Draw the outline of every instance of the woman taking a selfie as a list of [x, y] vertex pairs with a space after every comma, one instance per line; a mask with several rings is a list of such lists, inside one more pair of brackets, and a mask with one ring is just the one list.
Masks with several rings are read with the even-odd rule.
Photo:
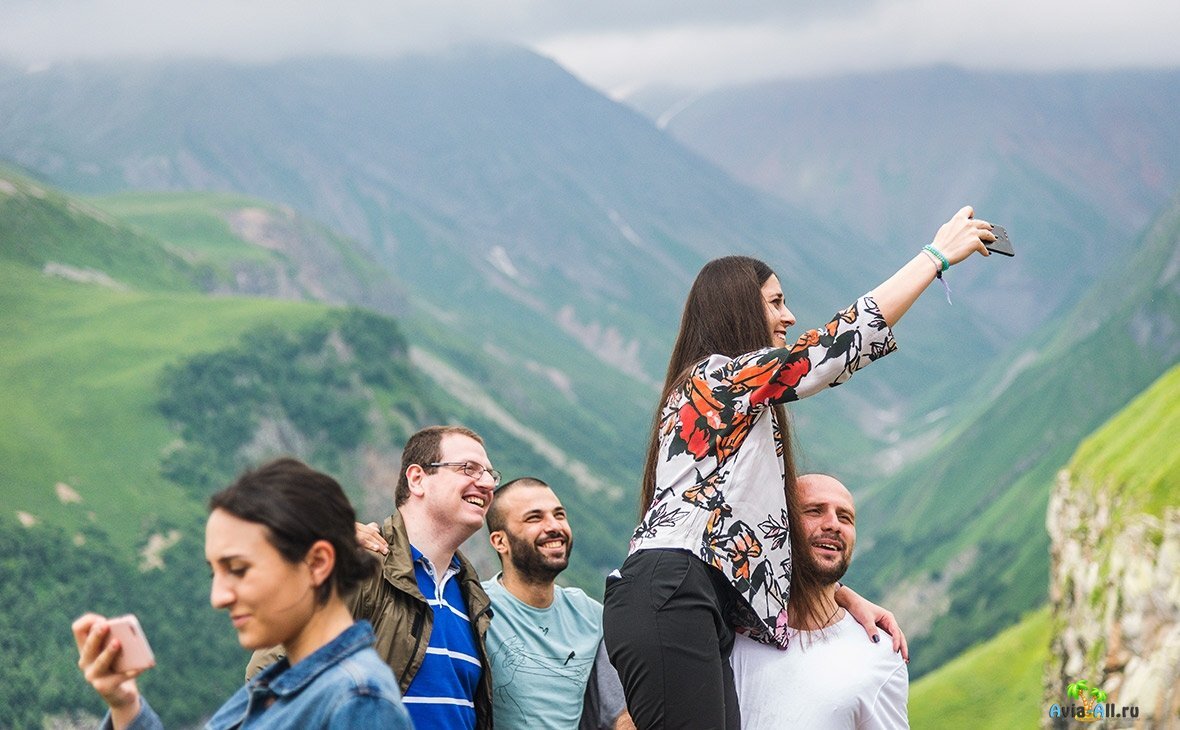
[[[795, 469], [784, 404], [845, 382], [855, 371], [895, 349], [892, 327], [938, 274], [976, 252], [988, 255], [983, 242], [994, 240], [990, 224], [973, 219], [968, 206], [940, 228], [933, 242], [890, 278], [837, 315], [825, 326], [805, 333], [791, 345], [785, 335], [794, 321], [775, 273], [761, 261], [736, 255], [711, 261], [701, 269], [688, 295], [649, 445], [642, 485], [643, 517], [632, 538], [629, 557], [607, 583], [603, 621], [607, 650], [623, 681], [629, 710], [639, 728], [739, 728], [740, 717], [729, 661], [735, 631], [785, 649], [789, 623], [806, 626], [815, 611], [816, 579], [801, 569], [792, 570], [792, 540], [796, 538]], [[895, 648], [908, 655], [893, 616], [842, 586], [836, 600], [877, 640], [875, 623], [893, 634]]]
[[[354, 622], [341, 596], [376, 569], [374, 559], [356, 544], [355, 514], [337, 481], [289, 457], [245, 473], [233, 484], [212, 497], [206, 531], [206, 558], [212, 569], [211, 605], [228, 611], [243, 648], [254, 649], [284, 644], [289, 656], [271, 665], [236, 692], [209, 720], [208, 728], [297, 727], [304, 728], [411, 727], [393, 674], [371, 647], [374, 632], [366, 621]], [[115, 728], [158, 728], [161, 722], [137, 689], [135, 678], [143, 669], [118, 672], [114, 668], [122, 650], [118, 639], [108, 639], [110, 628], [106, 618], [88, 613], [75, 621], [72, 628], [79, 651], [79, 666], [87, 680], [110, 707], [108, 722]]]

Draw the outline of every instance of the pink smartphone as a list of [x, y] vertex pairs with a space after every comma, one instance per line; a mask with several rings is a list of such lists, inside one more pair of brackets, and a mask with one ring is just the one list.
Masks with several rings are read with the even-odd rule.
[[118, 639], [121, 645], [121, 650], [114, 660], [112, 669], [117, 672], [147, 669], [155, 666], [154, 655], [146, 637], [134, 613], [121, 616], [109, 619], [108, 623], [110, 632], [109, 636]]

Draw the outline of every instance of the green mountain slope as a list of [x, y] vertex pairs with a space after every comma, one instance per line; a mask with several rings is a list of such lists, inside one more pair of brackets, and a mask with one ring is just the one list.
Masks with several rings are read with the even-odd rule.
[[[562, 438], [558, 445], [614, 489], [631, 491], [641, 459], [642, 440], [655, 406], [651, 381], [660, 376], [689, 279], [707, 258], [730, 252], [754, 253], [775, 261], [788, 285], [809, 294], [795, 313], [817, 325], [872, 283], [859, 256], [836, 262], [845, 238], [806, 214], [740, 186], [656, 130], [641, 116], [593, 91], [548, 60], [517, 49], [496, 48], [386, 61], [320, 60], [249, 66], [213, 63], [65, 65], [34, 74], [0, 68], [0, 104], [20, 111], [0, 127], [0, 154], [74, 191], [229, 189], [288, 206], [359, 242], [409, 293], [416, 320], [406, 330], [454, 368], [478, 375], [479, 384], [517, 421]], [[856, 284], [836, 286], [838, 275], [854, 275]], [[91, 122], [80, 122], [79, 108], [92, 109]]]
[[1047, 712], [1041, 697], [1042, 677], [1049, 650], [1050, 622], [1047, 608], [1025, 616], [1020, 622], [913, 683], [910, 688], [909, 709], [910, 726], [917, 730], [955, 727], [1006, 730], [1039, 728]]
[[[223, 617], [209, 610], [203, 558], [203, 505], [160, 475], [161, 457], [177, 436], [157, 409], [155, 386], [161, 368], [193, 353], [222, 346], [250, 328], [266, 322], [298, 326], [321, 314], [309, 305], [224, 299], [212, 302], [191, 294], [169, 295], [116, 291], [102, 286], [57, 280], [9, 260], [0, 260], [0, 392], [6, 407], [0, 427], [0, 539], [5, 545], [0, 570], [4, 593], [0, 726], [40, 726], [42, 713], [84, 710], [98, 714], [101, 704], [78, 675], [69, 622], [84, 610], [139, 613], [151, 638], [162, 670], [142, 683], [170, 723], [193, 722], [226, 695], [239, 680], [243, 656]], [[142, 572], [150, 555], [162, 559], [165, 569]]]
[[1088, 439], [1084, 440], [1067, 467], [1079, 482], [1103, 489], [1129, 513], [1163, 516], [1165, 508], [1180, 504], [1180, 450], [1176, 447], [1180, 434], [1180, 368], [1174, 367]]
[[389, 314], [402, 315], [408, 310], [402, 285], [353, 242], [287, 208], [251, 198], [223, 193], [127, 193], [89, 201], [116, 219], [148, 233], [154, 239], [164, 242], [166, 250], [179, 254], [202, 271], [201, 285], [206, 291], [346, 303]]
[[[426, 423], [461, 422], [474, 426], [505, 454], [496, 464], [509, 473], [542, 473], [547, 461], [501, 426], [441, 392], [418, 373], [392, 320], [358, 310], [258, 297], [204, 296], [199, 290], [221, 268], [250, 255], [248, 245], [234, 238], [235, 254], [193, 264], [192, 250], [161, 242], [52, 189], [7, 172], [0, 180], [0, 392], [6, 415], [0, 422], [0, 579], [7, 608], [0, 624], [0, 727], [39, 726], [45, 713], [98, 713], [101, 705], [77, 674], [68, 623], [84, 610], [139, 613], [158, 655], [160, 669], [144, 678], [144, 688], [170, 725], [193, 723], [228, 695], [240, 680], [245, 658], [222, 614], [209, 609], [203, 553], [204, 497], [240, 467], [282, 453], [294, 453], [339, 476], [364, 519], [380, 519], [392, 508], [390, 491], [402, 442], [409, 432]], [[605, 539], [589, 521], [579, 528], [579, 543], [588, 548], [569, 574], [593, 586], [603, 569], [587, 558], [605, 553]]]
[[1025, 343], [1011, 355], [1011, 364], [980, 375], [979, 393], [965, 395], [961, 401], [985, 406], [958, 405], [937, 435], [937, 451], [903, 470], [859, 505], [868, 545], [851, 579], [900, 602], [905, 593], [927, 596], [917, 615], [918, 634], [930, 634], [927, 648], [914, 661], [910, 670], [918, 676], [1044, 602], [1046, 593], [1048, 536], [1044, 527], [1044, 513], [1055, 472], [1065, 464], [1080, 441], [1180, 358], [1180, 348], [1172, 334], [1180, 329], [1180, 269], [1175, 262], [1180, 245], [1180, 204], [1178, 200], [1160, 217], [1141, 242], [1138, 253], [1083, 296], [1061, 326]]
[[0, 241], [0, 257], [32, 267], [57, 277], [99, 283], [115, 289], [152, 289], [174, 291], [198, 291], [198, 281], [206, 274], [202, 269], [161, 246], [158, 240], [78, 199], [71, 198], [0, 164], [0, 214], [3, 218], [3, 237]]
[[[1039, 727], [1049, 708], [1043, 696], [1046, 665], [1050, 658], [1050, 642], [1062, 626], [1056, 625], [1047, 608], [1041, 608], [1004, 631], [912, 683], [910, 695], [910, 720], [913, 728], [965, 727], [994, 728]], [[1180, 500], [1180, 452], [1174, 447], [1180, 434], [1180, 367], [1173, 367], [1081, 442], [1067, 464], [1074, 484], [1105, 492], [1103, 496], [1119, 505], [1113, 524], [1102, 529], [1110, 540], [1128, 521], [1136, 521], [1144, 514], [1160, 517], [1165, 506], [1175, 506]], [[1063, 702], [1068, 699], [1050, 692], [1054, 701]], [[1087, 624], [1074, 630], [1092, 629], [1096, 624]], [[1077, 526], [1061, 525], [1070, 534]], [[1090, 678], [1099, 678], [1103, 670], [1099, 669]], [[1097, 494], [1077, 495], [1088, 500]], [[919, 642], [914, 653], [924, 651]]]
[[[1174, 367], [1083, 443], [1055, 481], [1046, 522], [1052, 540], [1050, 586], [1053, 637], [1045, 684], [1045, 701], [1070, 705], [1069, 686], [1083, 679], [1108, 694], [1112, 712], [1132, 716], [1136, 727], [1173, 727], [1180, 718], [1175, 699], [1180, 680], [1175, 667], [1180, 597], [1176, 590], [1176, 556], [1180, 551], [1180, 434], [1180, 366]], [[1067, 721], [1054, 722], [1054, 727], [1066, 727]]]
[[[335, 314], [315, 304], [116, 291], [101, 286], [56, 280], [23, 265], [0, 259], [0, 395], [7, 407], [0, 428], [0, 542], [3, 546], [0, 574], [5, 609], [0, 628], [6, 638], [0, 645], [0, 727], [39, 727], [45, 712], [100, 711], [100, 702], [77, 673], [69, 622], [86, 609], [112, 614], [134, 611], [140, 616], [157, 652], [159, 669], [143, 680], [144, 691], [171, 725], [194, 723], [227, 696], [239, 682], [245, 659], [222, 612], [209, 610], [207, 568], [203, 563], [204, 498], [214, 486], [187, 478], [192, 474], [168, 466], [201, 441], [175, 428], [161, 411], [161, 377], [169, 368], [201, 356], [207, 359], [232, 348], [241, 336], [264, 326], [268, 332], [299, 333]], [[317, 447], [300, 454], [322, 468], [332, 466], [331, 454]], [[358, 505], [365, 497], [357, 479], [341, 479]], [[256, 459], [295, 449], [260, 446]], [[297, 393], [315, 395], [307, 380], [294, 380]], [[345, 475], [359, 471], [356, 466], [339, 465], [332, 471]], [[231, 419], [221, 416], [212, 427], [229, 431]], [[197, 461], [207, 474], [217, 461]], [[397, 404], [391, 391], [377, 402]]]
[[76, 529], [84, 515], [81, 509], [67, 517], [54, 490], [55, 483], [63, 482], [82, 495], [96, 488], [85, 508], [127, 547], [140, 539], [139, 526], [152, 515], [192, 514], [192, 506], [158, 474], [161, 456], [176, 436], [157, 409], [155, 383], [162, 368], [196, 354], [225, 346], [247, 330], [276, 321], [295, 328], [323, 315], [317, 307], [283, 302], [234, 299], [211, 300], [197, 295], [164, 295], [113, 291], [97, 286], [55, 281], [5, 261], [0, 268], [0, 303], [5, 313], [0, 345], [0, 389], [8, 406], [0, 430], [0, 478], [6, 485], [5, 506], [26, 511], [66, 529]]

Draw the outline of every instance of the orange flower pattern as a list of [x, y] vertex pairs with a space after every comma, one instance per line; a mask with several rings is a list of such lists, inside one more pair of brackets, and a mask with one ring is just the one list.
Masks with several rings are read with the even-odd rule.
[[728, 577], [743, 600], [731, 620], [737, 629], [760, 641], [786, 646], [791, 559], [783, 483], [782, 449], [772, 406], [797, 400], [846, 381], [856, 370], [896, 349], [893, 336], [872, 299], [865, 295], [821, 328], [807, 331], [789, 348], [766, 348], [734, 358], [714, 355], [697, 364], [682, 387], [672, 394], [661, 412], [659, 426], [661, 456], [657, 463], [656, 496], [631, 540], [631, 551], [656, 548], [688, 549]]

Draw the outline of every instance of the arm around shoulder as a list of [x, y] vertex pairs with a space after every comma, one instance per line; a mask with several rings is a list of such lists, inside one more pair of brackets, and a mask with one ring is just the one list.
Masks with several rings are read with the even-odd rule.
[[870, 639], [875, 643], [879, 643], [880, 637], [878, 627], [885, 630], [892, 639], [893, 652], [899, 652], [904, 662], [909, 662], [908, 643], [894, 615], [889, 611], [865, 599], [846, 585], [840, 584], [835, 595], [836, 603], [848, 612], [862, 627]]
[[579, 726], [580, 730], [634, 730], [635, 727], [626, 709], [624, 691], [617, 673], [607, 655], [604, 643], [600, 641], [585, 691], [582, 717]]
[[267, 649], [257, 650], [252, 654], [247, 666], [245, 673], [245, 679], [248, 683], [254, 677], [263, 669], [286, 656], [285, 649], [281, 644]]

